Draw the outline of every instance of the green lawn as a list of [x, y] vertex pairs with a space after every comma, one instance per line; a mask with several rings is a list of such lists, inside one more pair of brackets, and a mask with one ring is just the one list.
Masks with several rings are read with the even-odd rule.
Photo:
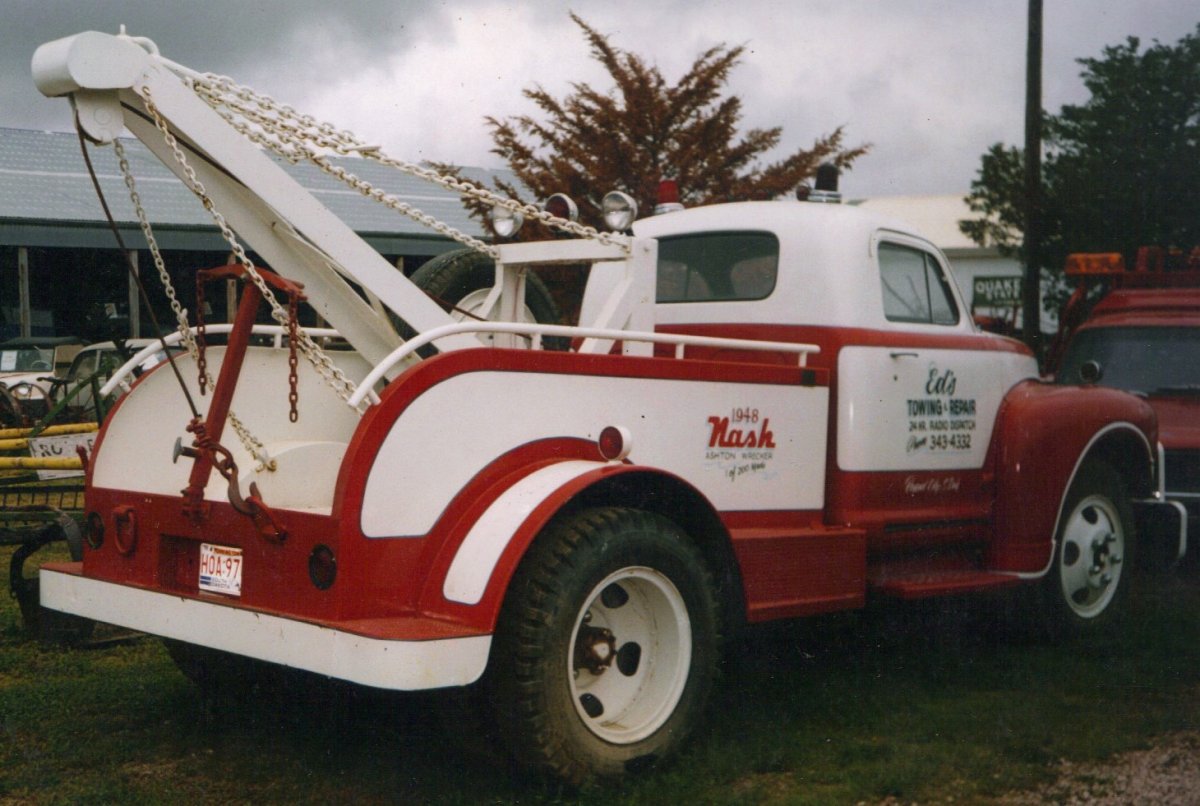
[[1001, 632], [981, 604], [947, 603], [857, 613], [754, 631], [729, 663], [708, 724], [679, 761], [629, 781], [619, 790], [561, 794], [456, 750], [434, 717], [438, 697], [389, 695], [306, 679], [291, 679], [245, 698], [204, 703], [154, 639], [142, 639], [90, 649], [45, 648], [22, 632], [15, 601], [0, 596], [0, 803], [293, 803], [553, 803], [854, 803], [894, 796], [906, 801], [973, 803], [1048, 779], [1058, 758], [1093, 759], [1146, 744], [1162, 733], [1200, 726], [1200, 574], [1192, 571], [1154, 585], [1129, 627], [1103, 647], [1073, 641], [1050, 647]]

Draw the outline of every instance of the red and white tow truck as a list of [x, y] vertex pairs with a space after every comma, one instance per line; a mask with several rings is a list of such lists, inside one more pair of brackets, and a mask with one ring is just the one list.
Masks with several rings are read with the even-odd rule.
[[[227, 346], [211, 346], [182, 320], [189, 355], [141, 376], [106, 420], [89, 463], [84, 561], [42, 568], [44, 606], [169, 638], [179, 665], [198, 677], [238, 655], [371, 686], [403, 690], [466, 687], [517, 761], [572, 782], [613, 776], [674, 751], [702, 716], [725, 640], [741, 624], [863, 607], [869, 599], [911, 599], [1011, 588], [1030, 597], [1029, 618], [1097, 634], [1116, 629], [1137, 549], [1134, 509], [1162, 505], [1155, 415], [1146, 401], [1115, 389], [1042, 384], [1032, 355], [1018, 342], [977, 331], [939, 250], [905, 226], [848, 206], [787, 201], [730, 204], [672, 212], [601, 233], [527, 205], [488, 195], [506, 220], [535, 216], [578, 238], [495, 246], [437, 226], [495, 261], [480, 287], [459, 288], [476, 318], [459, 320], [434, 303], [289, 177], [266, 152], [302, 160], [402, 213], [424, 215], [355, 176], [329, 154], [355, 154], [422, 175], [430, 174], [227, 80], [172, 64], [147, 39], [88, 32], [41, 46], [32, 67], [43, 94], [70, 97], [81, 131], [94, 142], [113, 143], [128, 128], [194, 189], [229, 240], [239, 265], [216, 273], [247, 280]], [[538, 266], [589, 267], [578, 323], [535, 322], [525, 298]], [[327, 351], [288, 314], [300, 294], [355, 350]], [[277, 316], [280, 346], [248, 346], [262, 297]], [[241, 238], [279, 274], [253, 265]], [[485, 191], [428, 176], [478, 198]], [[614, 195], [613, 218], [633, 212]]]
[[[1064, 384], [1094, 383], [1131, 392], [1147, 400], [1157, 413], [1165, 481], [1164, 498], [1176, 508], [1155, 508], [1154, 517], [1168, 519], [1145, 527], [1166, 540], [1166, 544], [1155, 547], [1162, 562], [1181, 559], [1187, 547], [1186, 535], [1200, 526], [1200, 246], [1189, 251], [1145, 246], [1137, 250], [1130, 269], [1120, 253], [1084, 253], [1070, 255], [1064, 273], [1078, 284], [1060, 316], [1060, 330], [1049, 356], [1048, 369]], [[1185, 525], [1183, 540], [1172, 538]]]

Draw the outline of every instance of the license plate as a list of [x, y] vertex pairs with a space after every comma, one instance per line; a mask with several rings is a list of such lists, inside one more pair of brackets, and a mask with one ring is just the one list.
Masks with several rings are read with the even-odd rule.
[[199, 562], [199, 590], [232, 596], [240, 596], [241, 591], [243, 560], [241, 548], [202, 543], [200, 547]]

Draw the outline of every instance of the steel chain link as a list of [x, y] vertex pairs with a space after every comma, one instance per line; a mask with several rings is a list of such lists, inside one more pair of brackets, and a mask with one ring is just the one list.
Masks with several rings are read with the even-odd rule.
[[[187, 159], [165, 120], [154, 103], [148, 87], [142, 87], [140, 93], [145, 106], [185, 175], [185, 183], [200, 200], [217, 225], [239, 263], [245, 270], [247, 275], [258, 288], [270, 306], [272, 317], [283, 327], [288, 327], [288, 314], [260, 274], [224, 217], [216, 208], [212, 200]], [[356, 387], [304, 330], [299, 330], [299, 349], [321, 377], [343, 401], [348, 402]], [[361, 414], [365, 409], [365, 405], [360, 405], [357, 409]]]
[[[121, 142], [114, 137], [113, 144], [120, 168], [141, 228], [172, 309], [182, 341], [190, 356], [200, 365], [199, 348], [188, 323], [187, 312], [179, 302], [155, 236], [136, 187], [136, 182]], [[264, 444], [248, 430], [232, 410], [228, 414], [228, 419], [244, 448], [258, 463], [258, 470], [266, 469], [272, 471], [276, 469], [276, 462], [267, 454]], [[204, 379], [209, 386], [215, 385], [213, 377], [204, 369]]]
[[[364, 143], [349, 131], [339, 130], [330, 123], [319, 121], [248, 87], [238, 84], [228, 77], [211, 74], [186, 79], [194, 91], [232, 126], [244, 135], [293, 163], [307, 160], [369, 197], [411, 216], [410, 207], [329, 161], [314, 150], [313, 145], [343, 155], [357, 154], [478, 201], [503, 208], [581, 237], [629, 249], [631, 245], [629, 238], [620, 234], [602, 232], [592, 227], [555, 216], [532, 204], [526, 204], [449, 175], [387, 156], [379, 147]], [[494, 257], [494, 248], [439, 222], [440, 228], [417, 218], [437, 231]]]

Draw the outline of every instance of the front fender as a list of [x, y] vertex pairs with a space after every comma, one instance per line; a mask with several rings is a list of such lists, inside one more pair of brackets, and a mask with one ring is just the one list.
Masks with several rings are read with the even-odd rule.
[[1122, 391], [1094, 386], [1062, 386], [1027, 380], [1011, 389], [1001, 407], [990, 453], [996, 489], [993, 517], [994, 538], [989, 555], [989, 566], [996, 570], [1033, 575], [1043, 574], [1051, 562], [1058, 520], [1065, 496], [1081, 464], [1090, 457], [1108, 461], [1123, 477], [1131, 496], [1150, 494], [1154, 487], [1154, 462], [1157, 428], [1154, 412], [1145, 401]]

